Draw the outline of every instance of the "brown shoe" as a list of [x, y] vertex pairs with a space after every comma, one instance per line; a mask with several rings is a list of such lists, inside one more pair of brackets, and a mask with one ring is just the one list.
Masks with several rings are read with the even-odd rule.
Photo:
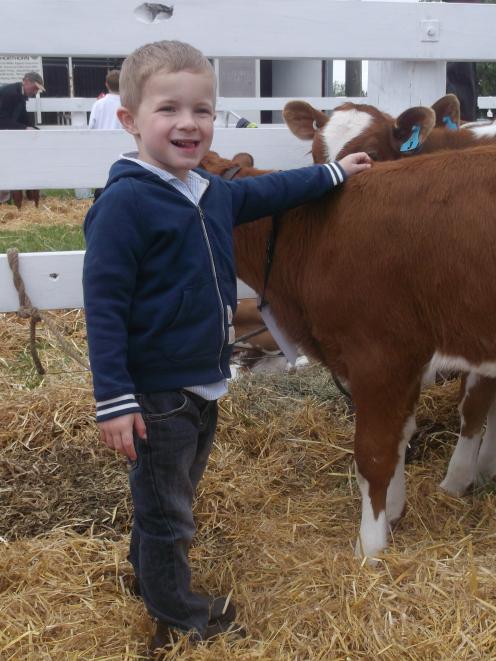
[[128, 576], [124, 583], [124, 584], [128, 591], [131, 596], [136, 597], [142, 597], [141, 592], [140, 583], [138, 578], [134, 576]]
[[149, 646], [149, 650], [151, 654], [150, 658], [153, 659], [157, 649], [167, 649], [174, 646], [182, 636], [188, 636], [189, 642], [194, 645], [200, 642], [202, 639], [201, 635], [195, 630], [187, 631], [173, 627], [158, 619], [155, 632], [150, 641]]
[[209, 612], [209, 624], [219, 621], [226, 623], [229, 623], [234, 621], [236, 617], [236, 609], [234, 604], [230, 601], [228, 603], [228, 597], [222, 596], [216, 598], [210, 597]]
[[[236, 609], [234, 605], [230, 600], [228, 603], [228, 597], [224, 596], [216, 597], [208, 596], [209, 602], [209, 623], [219, 620], [226, 622], [231, 622], [235, 620], [236, 616]], [[133, 575], [125, 575], [123, 579], [125, 587], [131, 596], [136, 597], [142, 597], [139, 579]]]
[[156, 631], [149, 644], [150, 657], [152, 660], [157, 649], [170, 649], [181, 637], [186, 635], [190, 644], [195, 645], [202, 641], [210, 640], [222, 635], [228, 635], [228, 639], [232, 641], [245, 638], [247, 634], [245, 629], [235, 622], [228, 622], [218, 619], [208, 625], [202, 637], [196, 630], [185, 631], [175, 628], [162, 621], [157, 621]]
[[233, 621], [229, 622], [219, 619], [208, 624], [203, 636], [203, 640], [209, 640], [217, 637], [221, 635], [228, 635], [228, 640], [232, 641], [239, 640], [247, 637], [247, 632], [242, 626]]

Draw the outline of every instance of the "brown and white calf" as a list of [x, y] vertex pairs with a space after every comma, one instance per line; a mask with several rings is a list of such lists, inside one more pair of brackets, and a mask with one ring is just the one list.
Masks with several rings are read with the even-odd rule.
[[[460, 110], [458, 100], [454, 95], [446, 95], [435, 103], [432, 108], [416, 107], [406, 110], [396, 119], [370, 105], [347, 103], [337, 107], [329, 117], [306, 103], [297, 101], [288, 103], [284, 111], [285, 120], [293, 133], [302, 139], [312, 140], [312, 152], [315, 162], [325, 162], [329, 159], [339, 158], [358, 150], [367, 152], [376, 161], [394, 160], [410, 156], [414, 151], [401, 146], [414, 147], [416, 152], [423, 154], [433, 153], [444, 149], [455, 150], [465, 149], [480, 145], [496, 145], [496, 124], [471, 125], [456, 131], [460, 123]], [[441, 487], [453, 495], [461, 495], [474, 483], [486, 482], [496, 477], [496, 379], [470, 372], [462, 381], [459, 407], [461, 422], [459, 439]], [[438, 369], [454, 367], [446, 359], [442, 365], [435, 359], [429, 369], [430, 375]], [[405, 204], [412, 203], [406, 197]]]
[[[374, 557], [386, 548], [389, 528], [401, 516], [405, 503], [404, 455], [414, 425], [414, 413], [424, 371], [434, 356], [456, 368], [486, 377], [496, 377], [496, 179], [496, 148], [482, 147], [375, 164], [371, 170], [351, 178], [341, 189], [283, 215], [266, 297], [279, 324], [307, 355], [315, 357], [351, 385], [356, 411], [355, 450], [356, 473], [362, 497], [362, 516], [356, 554]], [[270, 218], [236, 228], [235, 247], [238, 275], [259, 293], [262, 289]]]

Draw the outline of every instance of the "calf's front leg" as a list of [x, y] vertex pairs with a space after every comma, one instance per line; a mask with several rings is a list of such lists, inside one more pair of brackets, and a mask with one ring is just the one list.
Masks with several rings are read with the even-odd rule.
[[418, 380], [409, 380], [405, 378], [403, 384], [399, 381], [386, 388], [383, 383], [377, 384], [377, 388], [361, 386], [353, 389], [356, 409], [355, 456], [356, 475], [362, 498], [362, 514], [359, 536], [354, 550], [357, 557], [367, 557], [370, 562], [387, 548], [390, 527], [401, 517], [405, 506], [404, 456], [408, 442], [415, 428], [415, 422], [413, 413], [419, 390]]

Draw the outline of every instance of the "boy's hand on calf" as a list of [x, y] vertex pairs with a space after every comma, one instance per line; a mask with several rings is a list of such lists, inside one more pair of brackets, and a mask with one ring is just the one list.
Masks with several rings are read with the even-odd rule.
[[142, 415], [139, 413], [123, 415], [103, 422], [98, 423], [100, 438], [108, 447], [117, 451], [126, 456], [133, 462], [137, 457], [134, 444], [133, 435], [133, 430], [135, 430], [137, 435], [142, 439], [146, 439], [146, 427]]
[[339, 161], [338, 163], [346, 173], [348, 177], [370, 168], [372, 163], [372, 160], [366, 152], [359, 152], [357, 153], [349, 154]]

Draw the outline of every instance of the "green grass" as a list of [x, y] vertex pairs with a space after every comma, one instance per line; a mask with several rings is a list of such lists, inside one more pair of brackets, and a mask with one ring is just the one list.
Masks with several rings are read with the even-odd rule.
[[43, 197], [53, 197], [67, 199], [74, 199], [75, 197], [74, 189], [44, 189], [40, 192]]
[[41, 252], [75, 250], [83, 250], [85, 246], [81, 227], [68, 225], [55, 225], [51, 226], [35, 226], [24, 229], [8, 230], [0, 230], [0, 253], [4, 253], [10, 248], [16, 248], [21, 252]]

